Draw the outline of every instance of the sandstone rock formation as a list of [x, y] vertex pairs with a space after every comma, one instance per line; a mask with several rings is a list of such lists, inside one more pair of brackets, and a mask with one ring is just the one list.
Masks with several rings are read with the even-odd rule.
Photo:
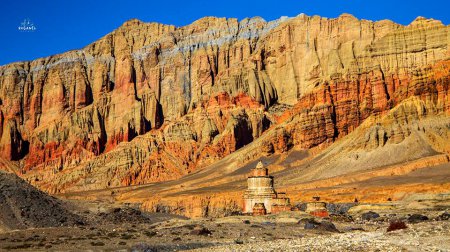
[[[407, 99], [414, 99], [413, 103], [390, 112], [392, 125], [384, 127], [375, 125], [357, 145], [372, 148], [402, 141], [410, 134], [409, 118], [439, 115], [447, 117], [450, 110], [449, 85], [450, 63], [450, 28], [435, 20], [420, 17], [405, 27], [387, 20], [375, 22], [357, 19], [348, 14], [332, 19], [302, 15], [292, 18], [283, 17], [269, 23], [258, 17], [243, 20], [207, 17], [183, 27], [129, 20], [116, 30], [84, 48], [28, 62], [18, 62], [0, 67], [0, 168], [14, 170], [29, 182], [50, 193], [95, 189], [176, 179], [215, 162], [238, 150], [250, 146], [258, 156], [285, 152], [294, 146], [306, 149], [328, 145], [354, 131], [368, 118], [382, 116]], [[449, 124], [442, 126], [442, 133], [436, 141], [448, 140]], [[439, 152], [450, 153], [444, 146]]]

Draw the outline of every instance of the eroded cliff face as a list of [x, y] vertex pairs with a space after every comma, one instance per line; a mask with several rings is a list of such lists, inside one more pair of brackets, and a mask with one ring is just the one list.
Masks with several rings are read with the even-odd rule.
[[[214, 162], [249, 144], [257, 144], [260, 156], [283, 152], [296, 145], [307, 148], [330, 143], [354, 130], [369, 116], [384, 113], [412, 95], [425, 102], [428, 114], [449, 114], [450, 36], [449, 28], [436, 20], [419, 18], [406, 27], [387, 21], [372, 22], [345, 15], [333, 19], [300, 15], [294, 18], [283, 18], [269, 22], [256, 18], [241, 20], [209, 17], [201, 19], [187, 26], [180, 27], [130, 20], [111, 33], [82, 49], [28, 62], [19, 62], [0, 67], [0, 158], [17, 163], [21, 176], [42, 189], [54, 193], [68, 191], [94, 189], [175, 179]], [[254, 141], [267, 131], [270, 136], [260, 143]]]

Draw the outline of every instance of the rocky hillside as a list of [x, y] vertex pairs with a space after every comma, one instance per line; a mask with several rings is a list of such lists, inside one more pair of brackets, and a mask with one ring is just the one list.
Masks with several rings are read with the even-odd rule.
[[[450, 28], [439, 21], [419, 17], [406, 27], [387, 20], [376, 22], [361, 20], [346, 14], [334, 19], [302, 15], [292, 18], [284, 17], [269, 23], [258, 17], [243, 20], [207, 17], [183, 27], [129, 20], [116, 30], [82, 49], [28, 62], [19, 62], [0, 67], [0, 168], [14, 171], [43, 190], [53, 193], [96, 189], [176, 179], [214, 163], [239, 149], [248, 149], [246, 155], [238, 157], [241, 164], [258, 157], [284, 153], [294, 147], [305, 149], [326, 147], [357, 129], [368, 118], [376, 118], [390, 113], [391, 126], [371, 128], [364, 139], [360, 139], [354, 144], [375, 148], [390, 143], [400, 143], [412, 133], [408, 118], [440, 116], [447, 119], [450, 112], [449, 84], [450, 68]], [[446, 123], [439, 126], [437, 140], [447, 142], [450, 126]], [[450, 149], [443, 147], [424, 151], [448, 153]], [[397, 112], [390, 111], [403, 102], [412, 100]]]
[[49, 227], [70, 226], [83, 223], [82, 217], [78, 216], [67, 209], [65, 203], [38, 190], [21, 179], [17, 176], [13, 174], [0, 171], [0, 231], [30, 228]]

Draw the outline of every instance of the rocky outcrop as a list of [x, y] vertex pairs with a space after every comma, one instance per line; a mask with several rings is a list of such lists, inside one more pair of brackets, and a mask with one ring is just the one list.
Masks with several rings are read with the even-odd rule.
[[[28, 62], [19, 62], [0, 67], [0, 151], [2, 159], [16, 161], [21, 177], [51, 193], [92, 189], [176, 179], [214, 162], [245, 146], [256, 143], [262, 155], [284, 152], [293, 146], [308, 148], [331, 143], [355, 130], [368, 117], [383, 114], [410, 97], [414, 97], [428, 104], [423, 108], [427, 114], [449, 113], [450, 109], [448, 92], [450, 67], [449, 28], [436, 20], [419, 18], [406, 27], [385, 20], [377, 22], [357, 19], [346, 14], [334, 19], [302, 15], [292, 18], [282, 18], [269, 22], [256, 18], [242, 20], [207, 17], [183, 27], [129, 20], [116, 30], [82, 49]], [[386, 140], [399, 141], [409, 133], [400, 126], [387, 130], [376, 128], [365, 138], [370, 149], [385, 144]], [[265, 133], [270, 134], [262, 144], [254, 142]], [[395, 120], [401, 122], [409, 118], [398, 116]]]
[[170, 213], [192, 217], [219, 217], [228, 216], [242, 212], [243, 201], [242, 198], [242, 194], [237, 192], [227, 193], [202, 194], [193, 196], [185, 195], [170, 197], [163, 199], [156, 197], [153, 198], [144, 202], [141, 207], [144, 211]]

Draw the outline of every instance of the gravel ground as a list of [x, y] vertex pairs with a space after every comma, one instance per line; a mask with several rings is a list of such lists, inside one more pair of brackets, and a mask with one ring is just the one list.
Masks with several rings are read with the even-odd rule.
[[[328, 218], [314, 218], [310, 215], [301, 211], [262, 216], [233, 216], [218, 218], [189, 219], [184, 217], [160, 213], [143, 213], [131, 206], [120, 206], [97, 202], [70, 202], [74, 208], [69, 210], [86, 221], [69, 225], [60, 225], [53, 227], [39, 227], [0, 231], [0, 251], [131, 251], [135, 252], [172, 251], [365, 251], [450, 251], [450, 218], [449, 209], [428, 211], [424, 210], [397, 209], [377, 210], [376, 214], [360, 207], [359, 213], [332, 215]], [[386, 232], [392, 220], [400, 220], [406, 223], [407, 228], [390, 232]], [[367, 206], [373, 210], [377, 206]]]
[[325, 234], [309, 237], [268, 241], [261, 241], [242, 244], [224, 245], [211, 248], [202, 248], [191, 251], [450, 251], [450, 222], [428, 222], [416, 224], [412, 224], [406, 229], [388, 232], [384, 229], [380, 229], [375, 231], [355, 231], [347, 233], [331, 234]]

